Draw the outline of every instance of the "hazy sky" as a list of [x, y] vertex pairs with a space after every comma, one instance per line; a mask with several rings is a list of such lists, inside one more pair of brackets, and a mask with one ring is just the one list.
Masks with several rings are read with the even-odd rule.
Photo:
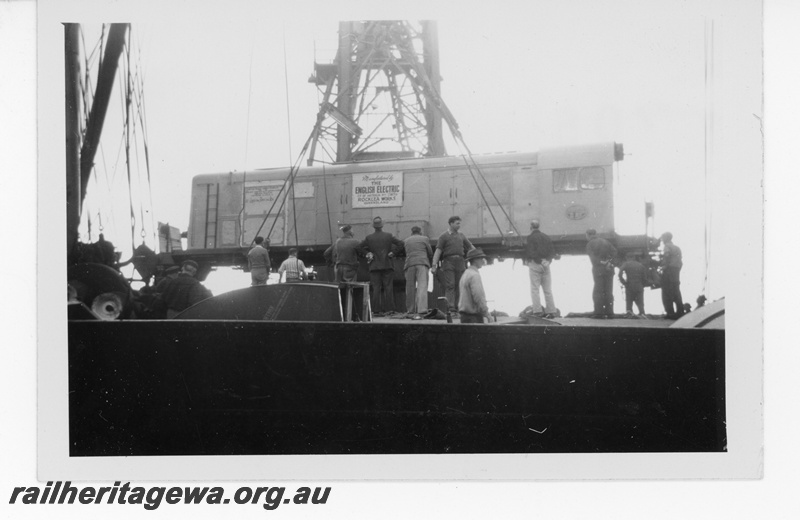
[[[197, 174], [289, 165], [310, 133], [320, 100], [315, 87], [307, 82], [315, 62], [333, 59], [339, 20], [379, 18], [435, 19], [438, 23], [443, 97], [460, 125], [466, 143], [473, 152], [536, 151], [543, 147], [614, 141], [624, 144], [626, 157], [619, 165], [615, 205], [616, 231], [624, 235], [644, 232], [644, 200], [656, 203], [655, 233], [671, 230], [684, 252], [684, 298], [691, 302], [705, 287], [711, 299], [725, 296], [733, 275], [726, 259], [737, 253], [730, 237], [755, 219], [760, 221], [761, 145], [761, 2], [751, 0], [731, 2], [666, 0], [657, 2], [572, 0], [561, 2], [527, 2], [455, 3], [379, 11], [361, 2], [300, 2], [276, 8], [272, 2], [173, 2], [167, 7], [146, 2], [137, 8], [91, 9], [78, 2], [40, 14], [40, 42], [51, 46], [39, 51], [59, 64], [64, 20], [83, 22], [88, 45], [99, 33], [100, 21], [133, 21], [133, 57], [143, 74], [152, 183], [153, 217], [185, 230], [188, 223], [191, 178]], [[124, 163], [120, 162], [121, 108], [112, 106], [105, 131], [103, 160], [111, 178], [125, 179]], [[128, 207], [115, 204], [114, 226], [119, 247], [130, 249]], [[584, 261], [559, 263], [564, 276], [578, 268], [590, 284]], [[748, 247], [761, 248], [760, 237], [747, 233]], [[706, 236], [710, 242], [711, 269], [705, 270]], [[144, 175], [142, 165], [133, 174]], [[60, 86], [52, 92], [62, 97]]]

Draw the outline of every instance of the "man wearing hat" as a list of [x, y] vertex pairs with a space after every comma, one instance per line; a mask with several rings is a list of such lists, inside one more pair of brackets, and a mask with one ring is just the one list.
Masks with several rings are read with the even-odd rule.
[[247, 255], [251, 278], [251, 286], [266, 285], [268, 278], [271, 265], [269, 255], [267, 249], [263, 246], [264, 238], [258, 235], [254, 241], [254, 245], [250, 250]]
[[177, 277], [169, 282], [162, 294], [162, 298], [166, 304], [167, 308], [167, 318], [172, 318], [179, 313], [189, 307], [203, 300], [212, 296], [212, 293], [195, 278], [198, 268], [198, 264], [192, 260], [187, 260], [182, 263], [180, 272]]
[[370, 299], [371, 307], [375, 315], [379, 315], [394, 312], [393, 282], [394, 273], [393, 264], [393, 257], [403, 249], [403, 242], [389, 233], [383, 231], [383, 225], [381, 217], [374, 217], [373, 222], [374, 232], [366, 237], [359, 246], [366, 254], [369, 265], [371, 290]]
[[664, 232], [660, 238], [663, 243], [663, 251], [661, 260], [662, 276], [661, 280], [662, 298], [662, 302], [668, 319], [676, 319], [685, 314], [684, 306], [680, 289], [680, 272], [682, 268], [682, 254], [681, 249], [672, 242], [673, 236], [671, 232]]
[[486, 256], [481, 248], [476, 248], [467, 252], [466, 259], [469, 264], [469, 268], [465, 270], [459, 282], [459, 288], [460, 296], [458, 305], [458, 309], [461, 323], [484, 323], [484, 317], [489, 317], [489, 311], [479, 269], [486, 264]]
[[359, 263], [358, 257], [362, 256], [359, 247], [360, 241], [353, 237], [352, 227], [349, 225], [343, 225], [341, 229], [343, 236], [337, 239], [323, 254], [324, 258], [330, 263], [334, 264], [336, 282], [355, 282]]

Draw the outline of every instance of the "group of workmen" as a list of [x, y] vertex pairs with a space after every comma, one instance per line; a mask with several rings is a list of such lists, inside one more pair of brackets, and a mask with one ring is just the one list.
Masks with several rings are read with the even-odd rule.
[[[481, 248], [476, 248], [460, 230], [461, 218], [453, 215], [448, 221], [448, 230], [439, 236], [434, 250], [419, 226], [412, 227], [410, 236], [402, 240], [383, 230], [382, 217], [374, 217], [372, 224], [375, 231], [360, 241], [353, 236], [352, 226], [346, 224], [340, 228], [342, 235], [322, 255], [334, 266], [335, 282], [355, 282], [360, 260], [364, 257], [368, 265], [370, 281], [370, 304], [375, 316], [396, 315], [393, 292], [394, 258], [404, 256], [406, 316], [421, 317], [428, 314], [428, 276], [440, 272], [449, 313], [458, 313], [461, 323], [481, 323], [492, 320], [479, 271], [488, 261]], [[644, 305], [644, 288], [653, 285], [649, 271], [638, 255], [630, 255], [618, 266], [618, 252], [611, 242], [597, 235], [596, 230], [588, 229], [586, 252], [591, 262], [594, 285], [592, 295], [594, 309], [590, 317], [601, 319], [613, 318], [613, 285], [616, 275], [625, 289], [626, 317], [646, 317]], [[542, 232], [539, 220], [531, 220], [525, 251], [525, 262], [529, 269], [531, 305], [526, 315], [551, 319], [561, 315], [555, 304], [552, 289], [551, 263], [559, 257], [549, 236]], [[663, 247], [659, 269], [662, 299], [667, 319], [677, 319], [686, 312], [680, 291], [681, 249], [672, 242], [672, 233], [666, 232], [660, 237]], [[266, 284], [270, 266], [268, 253], [262, 237], [257, 237], [248, 257], [253, 286]], [[286, 282], [305, 279], [305, 265], [297, 257], [297, 250], [293, 248], [278, 270]], [[544, 306], [541, 301], [540, 292], [544, 294]], [[632, 312], [635, 303], [638, 314]]]
[[[421, 317], [428, 314], [428, 277], [440, 271], [449, 313], [458, 313], [461, 323], [483, 323], [491, 318], [479, 270], [488, 262], [482, 249], [476, 248], [460, 230], [461, 220], [457, 215], [448, 219], [448, 230], [440, 235], [434, 251], [429, 238], [423, 234], [419, 226], [412, 227], [410, 236], [402, 240], [383, 230], [382, 217], [374, 217], [372, 224], [374, 231], [362, 240], [354, 238], [351, 225], [341, 226], [342, 235], [322, 255], [333, 265], [337, 282], [355, 282], [361, 257], [368, 263], [370, 281], [370, 303], [375, 317], [395, 314], [393, 287], [395, 257], [404, 256], [406, 316]], [[526, 315], [551, 319], [561, 315], [555, 305], [552, 288], [551, 263], [559, 258], [549, 236], [542, 232], [538, 219], [530, 222], [531, 231], [526, 240], [525, 261], [529, 270], [531, 300], [532, 304]], [[594, 285], [592, 295], [594, 309], [591, 317], [601, 319], [614, 317], [613, 304], [613, 285], [616, 275], [618, 252], [611, 242], [589, 229], [586, 233], [587, 242], [586, 251], [591, 263]], [[154, 289], [164, 304], [166, 317], [171, 317], [212, 294], [196, 278], [198, 266], [193, 260], [186, 260], [180, 268], [172, 267]], [[662, 300], [667, 318], [676, 319], [686, 313], [680, 290], [681, 249], [672, 242], [672, 233], [666, 232], [660, 237], [663, 247], [659, 269]], [[637, 255], [629, 256], [619, 267], [618, 277], [625, 289], [626, 316], [645, 317], [643, 289], [653, 284], [648, 275], [648, 269]], [[263, 237], [257, 237], [247, 256], [252, 285], [266, 285], [270, 271], [269, 253]], [[307, 280], [306, 267], [297, 256], [297, 248], [291, 248], [287, 259], [282, 262], [278, 270], [282, 280], [289, 282]], [[637, 306], [638, 314], [633, 314], [633, 304]], [[541, 302], [540, 291], [544, 296], [544, 306]]]
[[[554, 303], [550, 265], [557, 256], [549, 237], [539, 230], [540, 223], [535, 219], [531, 224], [531, 232], [527, 239], [527, 258], [529, 270], [532, 305], [529, 314], [536, 317], [553, 318], [560, 314]], [[595, 229], [587, 229], [586, 234], [587, 241], [586, 252], [591, 262], [594, 285], [592, 295], [594, 309], [590, 317], [598, 319], [607, 319], [615, 317], [613, 309], [613, 287], [617, 266], [618, 251], [609, 240], [598, 236]], [[680, 273], [682, 266], [682, 250], [672, 242], [673, 234], [665, 231], [660, 237], [663, 247], [659, 268], [662, 298], [666, 319], [677, 319], [686, 312], [680, 289]], [[649, 268], [642, 263], [640, 255], [629, 255], [619, 267], [618, 278], [625, 289], [626, 316], [645, 318], [644, 288], [654, 284], [648, 275]], [[545, 307], [540, 303], [540, 289], [545, 296]], [[633, 310], [634, 302], [639, 313], [634, 315]]]
[[335, 282], [355, 281], [360, 258], [365, 258], [368, 264], [371, 290], [370, 303], [375, 317], [396, 314], [393, 295], [394, 258], [405, 255], [404, 270], [406, 285], [406, 316], [421, 317], [428, 314], [428, 284], [429, 273], [435, 274], [440, 270], [449, 312], [458, 312], [462, 323], [483, 322], [484, 318], [490, 316], [485, 294], [478, 271], [486, 262], [486, 256], [480, 248], [476, 248], [460, 230], [461, 218], [453, 215], [448, 221], [448, 229], [439, 238], [434, 252], [429, 238], [423, 234], [419, 226], [412, 227], [410, 236], [402, 240], [383, 230], [382, 217], [374, 217], [372, 224], [374, 231], [362, 240], [354, 238], [351, 225], [341, 226], [342, 237], [338, 238], [324, 253], [324, 258], [335, 267]]

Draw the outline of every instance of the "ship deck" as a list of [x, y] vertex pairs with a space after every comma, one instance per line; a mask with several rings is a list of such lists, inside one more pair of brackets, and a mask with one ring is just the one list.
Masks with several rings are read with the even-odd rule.
[[[562, 317], [550, 319], [531, 317], [526, 318], [505, 316], [499, 316], [496, 322], [487, 323], [483, 325], [519, 325], [552, 326], [587, 327], [604, 328], [669, 328], [675, 321], [660, 316], [654, 315], [646, 318], [630, 318], [621, 316], [611, 319], [594, 319], [587, 316]], [[445, 319], [412, 319], [403, 314], [397, 314], [392, 316], [378, 316], [373, 318], [374, 323], [413, 323], [433, 326], [447, 324]], [[452, 319], [453, 323], [460, 323], [458, 316], [453, 314]]]

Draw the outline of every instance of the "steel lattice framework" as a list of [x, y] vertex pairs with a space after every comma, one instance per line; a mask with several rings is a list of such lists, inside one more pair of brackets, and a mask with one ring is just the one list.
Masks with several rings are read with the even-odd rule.
[[439, 93], [440, 80], [436, 23], [431, 21], [351, 21], [340, 22], [338, 52], [332, 64], [315, 63], [315, 72], [309, 81], [317, 85], [323, 96], [312, 136], [308, 162], [343, 162], [373, 159], [447, 155], [441, 134], [443, 117], [453, 129], [457, 128]]

